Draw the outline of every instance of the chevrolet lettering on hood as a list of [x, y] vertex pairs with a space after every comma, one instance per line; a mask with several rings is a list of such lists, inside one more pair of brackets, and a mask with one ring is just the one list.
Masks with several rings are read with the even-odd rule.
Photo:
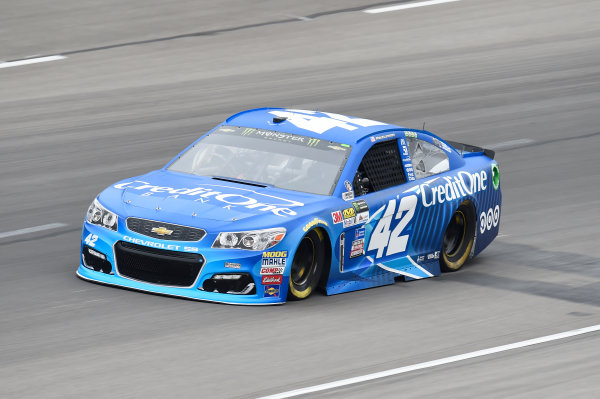
[[460, 269], [468, 260], [482, 251], [496, 238], [502, 221], [500, 175], [493, 151], [466, 144], [447, 142], [433, 133], [366, 119], [310, 110], [265, 108], [238, 113], [204, 134], [160, 169], [112, 183], [93, 200], [84, 217], [77, 276], [89, 281], [152, 293], [230, 304], [282, 304], [289, 300], [304, 300], [318, 291], [331, 295], [435, 276]]

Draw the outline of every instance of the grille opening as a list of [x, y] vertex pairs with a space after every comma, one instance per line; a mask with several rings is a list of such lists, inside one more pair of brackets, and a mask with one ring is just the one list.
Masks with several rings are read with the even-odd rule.
[[155, 284], [183, 287], [189, 287], [193, 285], [196, 280], [204, 262], [203, 256], [196, 254], [151, 248], [121, 241], [115, 245], [116, 265], [117, 269], [120, 275], [137, 280]]
[[[112, 267], [111, 263], [107, 260], [106, 255], [86, 245], [85, 244], [83, 251], [84, 266], [88, 268], [108, 274], [112, 274]], [[104, 257], [104, 259], [101, 258]]]
[[126, 222], [129, 230], [143, 235], [162, 240], [181, 241], [200, 241], [207, 233], [202, 229], [151, 220], [129, 217]]

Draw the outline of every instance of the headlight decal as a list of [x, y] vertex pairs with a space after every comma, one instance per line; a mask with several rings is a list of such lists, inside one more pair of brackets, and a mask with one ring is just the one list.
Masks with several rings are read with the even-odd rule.
[[86, 219], [89, 223], [101, 226], [114, 231], [117, 231], [118, 217], [115, 213], [108, 210], [99, 203], [97, 199], [94, 200], [87, 210]]
[[271, 228], [271, 229], [237, 232], [223, 232], [219, 233], [212, 246], [214, 248], [239, 249], [247, 250], [262, 251], [270, 248], [282, 241], [286, 233], [286, 228]]

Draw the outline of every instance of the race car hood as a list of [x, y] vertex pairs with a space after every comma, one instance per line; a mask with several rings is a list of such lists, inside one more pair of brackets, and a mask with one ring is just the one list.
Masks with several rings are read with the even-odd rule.
[[102, 203], [110, 209], [110, 205], [117, 201], [127, 216], [135, 216], [191, 225], [205, 225], [206, 221], [224, 222], [239, 221], [252, 217], [263, 217], [261, 225], [280, 224], [285, 220], [306, 212], [308, 204], [324, 200], [328, 197], [272, 188], [214, 179], [210, 177], [198, 176], [161, 170], [119, 182], [106, 189], [99, 198]]

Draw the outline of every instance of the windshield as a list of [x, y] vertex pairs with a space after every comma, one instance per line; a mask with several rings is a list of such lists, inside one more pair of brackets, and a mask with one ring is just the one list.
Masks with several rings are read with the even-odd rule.
[[222, 126], [199, 141], [169, 166], [168, 170], [205, 176], [226, 178], [264, 184], [286, 189], [324, 195], [331, 195], [351, 149], [349, 145], [298, 135], [261, 129], [230, 126]]

